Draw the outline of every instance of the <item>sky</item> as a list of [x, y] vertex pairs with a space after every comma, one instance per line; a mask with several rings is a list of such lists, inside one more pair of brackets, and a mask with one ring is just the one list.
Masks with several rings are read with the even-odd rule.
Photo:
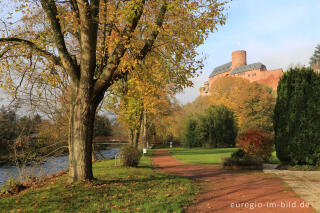
[[[232, 0], [228, 5], [226, 11], [227, 21], [225, 25], [219, 26], [217, 31], [209, 35], [205, 43], [198, 48], [199, 53], [207, 58], [204, 62], [205, 66], [199, 77], [193, 79], [194, 85], [192, 88], [187, 88], [181, 93], [176, 96], [182, 105], [192, 101], [199, 96], [199, 89], [208, 78], [214, 67], [218, 66], [231, 61], [231, 53], [236, 50], [247, 50], [247, 63], [261, 62], [266, 65], [267, 69], [283, 68], [284, 72], [290, 65], [294, 64], [307, 65], [316, 45], [320, 43], [320, 0]], [[0, 93], [0, 103], [3, 102], [3, 94]], [[0, 13], [2, 16], [5, 12], [0, 7]], [[0, 3], [7, 2], [7, 0], [0, 0]]]
[[209, 35], [208, 39], [197, 50], [206, 57], [204, 69], [198, 78], [193, 79], [194, 85], [192, 88], [188, 88], [176, 96], [182, 105], [192, 101], [199, 96], [199, 89], [208, 78], [210, 74], [215, 67], [231, 61], [231, 53], [236, 50], [246, 50], [247, 54], [247, 63], [261, 62], [266, 65], [267, 69], [283, 68], [284, 72], [289, 67], [293, 65], [309, 65], [309, 60], [313, 53], [316, 45], [320, 43], [320, 0], [232, 0], [226, 9], [227, 21], [225, 25], [218, 27], [217, 31]]

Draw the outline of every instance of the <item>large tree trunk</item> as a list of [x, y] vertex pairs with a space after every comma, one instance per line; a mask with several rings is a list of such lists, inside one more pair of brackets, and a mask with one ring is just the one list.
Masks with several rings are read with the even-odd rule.
[[93, 179], [92, 166], [92, 146], [94, 123], [95, 116], [97, 105], [91, 100], [89, 90], [79, 89], [77, 94], [73, 94], [72, 107], [71, 106], [72, 111], [71, 126], [70, 125], [71, 132], [69, 146], [69, 181], [72, 182], [82, 180], [89, 180]]
[[129, 143], [130, 145], [135, 147], [136, 148], [140, 148], [139, 143], [140, 132], [141, 130], [142, 120], [143, 112], [141, 112], [139, 116], [139, 121], [138, 119], [139, 125], [138, 123], [137, 127], [129, 129], [128, 132], [129, 139]]
[[137, 129], [130, 129], [128, 130], [129, 142], [130, 146], [132, 146], [138, 148], [139, 143], [140, 129], [140, 127], [137, 131]]

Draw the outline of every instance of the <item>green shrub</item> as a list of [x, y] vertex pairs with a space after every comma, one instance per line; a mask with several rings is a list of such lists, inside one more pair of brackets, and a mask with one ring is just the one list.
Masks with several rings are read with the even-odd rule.
[[231, 110], [223, 105], [213, 105], [205, 110], [204, 114], [199, 116], [199, 138], [203, 146], [214, 148], [230, 147], [234, 147], [238, 129], [234, 114]]
[[201, 114], [196, 115], [192, 117], [187, 117], [185, 124], [182, 134], [182, 140], [185, 147], [204, 147], [217, 148], [234, 147], [238, 129], [234, 114], [231, 110], [223, 105], [212, 105]]
[[140, 159], [142, 156], [142, 152], [136, 148], [131, 146], [126, 146], [122, 148], [121, 155], [121, 161], [123, 166], [130, 167], [137, 167], [139, 163]]
[[247, 153], [241, 149], [239, 149], [235, 151], [231, 154], [230, 158], [235, 160], [240, 159], [242, 159], [246, 157], [247, 155]]
[[248, 129], [237, 137], [237, 147], [241, 148], [242, 150], [252, 156], [259, 157], [260, 157], [265, 161], [266, 161], [271, 157], [273, 149], [274, 143], [273, 137], [265, 131], [261, 129]]
[[228, 169], [235, 169], [262, 170], [263, 168], [263, 162], [262, 158], [256, 157], [251, 156], [241, 149], [238, 149], [238, 150], [232, 153], [230, 158], [224, 158], [223, 161], [223, 168]]
[[182, 141], [184, 146], [189, 148], [196, 147], [200, 147], [201, 145], [199, 138], [198, 127], [198, 121], [192, 117], [188, 117], [185, 124], [182, 135]]
[[320, 118], [320, 74], [316, 73], [310, 68], [294, 68], [285, 73], [281, 79], [278, 86], [276, 104], [274, 112], [274, 121], [275, 145], [277, 156], [282, 162], [291, 164], [292, 165], [320, 165]]

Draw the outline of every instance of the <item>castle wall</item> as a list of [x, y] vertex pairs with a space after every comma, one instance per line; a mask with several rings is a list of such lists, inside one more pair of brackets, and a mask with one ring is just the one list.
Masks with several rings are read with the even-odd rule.
[[277, 69], [273, 70], [269, 70], [266, 72], [269, 72], [269, 75], [264, 75], [256, 82], [270, 86], [273, 90], [277, 90], [277, 88], [279, 81], [283, 74], [283, 70], [281, 69]]
[[212, 78], [209, 78], [209, 88], [211, 87], [213, 83], [216, 79], [221, 77], [228, 76], [228, 75], [237, 77], [241, 77], [247, 79], [251, 82], [256, 82], [267, 85], [273, 89], [273, 90], [277, 90], [277, 86], [280, 79], [283, 73], [282, 69], [268, 70], [261, 71], [260, 69], [258, 70], [253, 70], [241, 73], [233, 74], [235, 75], [230, 75], [231, 72], [231, 71], [223, 73], [217, 75]]
[[225, 72], [220, 74], [218, 74], [213, 77], [209, 78], [209, 88], [210, 88], [215, 80], [221, 77], [229, 76], [231, 73], [231, 69], [229, 72]]
[[[215, 80], [221, 77], [227, 76], [231, 76], [240, 77], [247, 79], [251, 82], [257, 82], [263, 84], [264, 84], [270, 87], [274, 90], [277, 90], [278, 83], [283, 74], [283, 69], [267, 70], [266, 68], [263, 64], [260, 69], [248, 71], [231, 75], [232, 70], [237, 67], [247, 65], [246, 58], [246, 51], [242, 50], [239, 50], [237, 51], [232, 52], [232, 64], [229, 71], [223, 73], [217, 74], [212, 77], [210, 77], [208, 82], [205, 82], [205, 86], [200, 89], [200, 94], [201, 96], [210, 95], [209, 91], [213, 84]], [[214, 73], [218, 73], [222, 71], [221, 70], [217, 72]]]

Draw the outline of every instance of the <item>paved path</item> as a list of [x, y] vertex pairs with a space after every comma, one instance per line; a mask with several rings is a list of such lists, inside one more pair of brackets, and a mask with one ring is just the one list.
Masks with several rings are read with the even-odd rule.
[[194, 205], [187, 208], [186, 211], [191, 213], [198, 212], [246, 212], [291, 212], [296, 213], [313, 212], [312, 206], [302, 208], [299, 206], [306, 205], [306, 202], [301, 199], [291, 190], [284, 186], [280, 178], [260, 172], [238, 172], [226, 170], [221, 170], [218, 165], [200, 165], [183, 163], [177, 160], [173, 157], [165, 150], [157, 150], [154, 154], [152, 159], [155, 167], [167, 173], [172, 173], [196, 179], [197, 181], [202, 183], [202, 188], [198, 196]]
[[297, 171], [281, 170], [271, 169], [267, 169], [263, 171], [266, 173], [276, 174], [279, 177], [286, 183], [297, 193], [301, 196], [301, 198], [310, 203], [317, 212], [320, 212], [320, 171]]

